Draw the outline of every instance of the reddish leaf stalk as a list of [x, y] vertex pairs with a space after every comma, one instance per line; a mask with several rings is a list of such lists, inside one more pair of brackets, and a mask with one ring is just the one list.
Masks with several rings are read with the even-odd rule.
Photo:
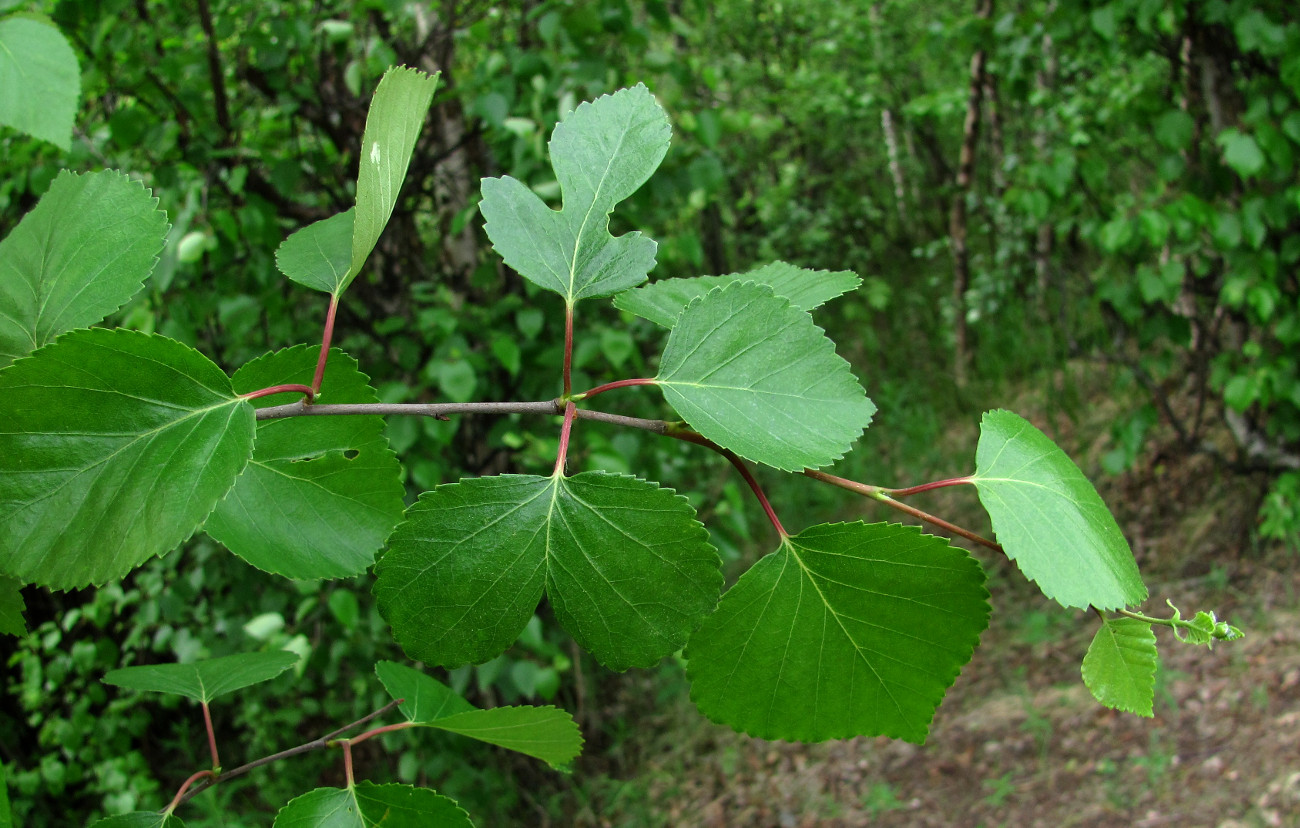
[[971, 531], [896, 500], [888, 495], [892, 490], [860, 483], [812, 469], [805, 469], [803, 475], [840, 487], [874, 499], [897, 510], [902, 511], [932, 525], [1001, 553], [1005, 553], [1000, 544], [985, 538]]
[[566, 404], [564, 419], [561, 432], [558, 452], [554, 472], [554, 476], [563, 476], [572, 427], [576, 414], [576, 405], [571, 401]]
[[596, 387], [576, 396], [575, 399], [585, 399], [607, 391], [625, 387], [644, 385], [652, 385], [656, 384], [656, 380], [652, 378], [634, 378], [616, 381], [601, 385]]
[[312, 387], [299, 384], [282, 384], [261, 389], [239, 396], [243, 399], [250, 400], [281, 393], [301, 393], [305, 395], [309, 401], [314, 399], [315, 393]]
[[790, 536], [784, 528], [760, 485], [742, 459], [733, 452], [720, 446], [712, 441], [693, 431], [682, 429], [678, 429], [664, 431], [669, 436], [709, 448], [725, 457], [737, 469], [756, 497], [774, 528], [783, 539]]
[[911, 487], [895, 489], [880, 489], [885, 493], [894, 497], [904, 497], [940, 488], [973, 483], [971, 477], [963, 477], [936, 481]]
[[338, 297], [335, 293], [331, 297], [324, 329], [321, 348], [312, 384], [313, 395], [319, 392], [322, 382], [333, 332], [338, 303]]
[[341, 742], [350, 745], [356, 745], [375, 737], [386, 733], [398, 731], [416, 726], [415, 722], [408, 721], [379, 727], [362, 733], [355, 737]]
[[187, 797], [185, 795], [192, 785], [200, 779], [206, 776], [214, 780], [217, 778], [217, 774], [210, 770], [202, 770], [193, 774], [188, 778], [184, 782], [166, 809], [164, 813], [169, 814], [173, 812]]
[[573, 346], [573, 304], [566, 304], [564, 352], [563, 375], [563, 396], [567, 398], [571, 393], [571, 377]]
[[341, 744], [343, 752], [346, 783], [348, 788], [354, 787], [354, 776], [351, 749], [351, 742], [348, 740], [343, 740]]
[[214, 772], [219, 772], [220, 768], [220, 763], [213, 724], [208, 703], [206, 701], [201, 702], [212, 760]]

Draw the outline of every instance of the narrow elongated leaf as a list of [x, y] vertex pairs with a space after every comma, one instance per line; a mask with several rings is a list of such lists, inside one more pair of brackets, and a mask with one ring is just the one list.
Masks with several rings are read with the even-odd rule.
[[566, 766], [581, 753], [583, 740], [579, 730], [569, 713], [554, 707], [508, 706], [464, 712], [432, 722], [430, 726], [501, 747], [542, 760], [557, 768]]
[[608, 231], [608, 218], [615, 205], [635, 192], [659, 166], [667, 150], [672, 131], [666, 115], [645, 86], [639, 85], [583, 104], [556, 127], [549, 145], [552, 163], [563, 194], [563, 210], [555, 212], [521, 182], [509, 177], [483, 179], [480, 211], [486, 220], [485, 231], [507, 264], [535, 284], [563, 295], [570, 306], [582, 298], [614, 294], [644, 281], [655, 260], [656, 244], [637, 231], [615, 238]]
[[1085, 684], [1096, 699], [1108, 707], [1152, 718], [1156, 668], [1158, 659], [1156, 639], [1149, 623], [1129, 618], [1105, 619], [1090, 646], [1082, 663], [1082, 677]]
[[381, 80], [370, 105], [363, 138], [357, 184], [357, 199], [351, 253], [351, 262], [347, 277], [333, 293], [340, 293], [359, 272], [391, 216], [417, 139], [438, 83], [438, 77], [405, 67], [389, 68]]
[[254, 414], [252, 406], [235, 396], [229, 378], [201, 354], [174, 340], [121, 330], [90, 329], [70, 332], [52, 344], [0, 371], [0, 549], [4, 569], [23, 580], [65, 590], [119, 578], [151, 557], [164, 554], [191, 535], [227, 491], [253, 452]]
[[173, 815], [154, 812], [132, 812], [130, 813], [117, 815], [92, 823], [89, 828], [185, 828], [183, 821], [179, 818]]
[[686, 652], [692, 699], [707, 717], [759, 738], [810, 741], [880, 734], [921, 744], [927, 736], [929, 724], [946, 691], [973, 653], [989, 615], [983, 572], [975, 560], [946, 541], [902, 525], [850, 523], [815, 526], [784, 540], [779, 549], [758, 562], [724, 595], [716, 612], [694, 633]]
[[0, 125], [12, 127], [54, 144], [65, 151], [69, 149], [80, 90], [80, 70], [74, 51], [57, 27], [47, 22], [21, 17], [0, 20]]
[[862, 281], [851, 271], [830, 272], [801, 268], [781, 261], [777, 261], [747, 272], [713, 276], [661, 280], [617, 295], [614, 299], [615, 306], [671, 329], [681, 312], [691, 301], [708, 293], [714, 288], [740, 281], [751, 281], [769, 286], [776, 296], [784, 297], [798, 310], [809, 311], [857, 287]]
[[396, 784], [377, 785], [364, 781], [348, 788], [318, 788], [292, 800], [279, 811], [273, 824], [275, 828], [418, 828], [473, 828], [469, 815], [452, 800], [429, 789]]
[[205, 703], [233, 691], [274, 678], [295, 665], [300, 658], [297, 654], [282, 650], [269, 652], [245, 653], [183, 664], [164, 664], [127, 667], [109, 672], [101, 679], [104, 683], [134, 690], [156, 692], [183, 696]]
[[459, 734], [540, 759], [555, 767], [567, 765], [580, 753], [583, 740], [576, 724], [567, 712], [551, 707], [502, 707], [483, 710], [475, 708], [445, 685], [412, 668], [382, 660], [376, 666], [376, 671], [389, 694], [395, 699], [403, 699], [400, 709], [409, 721]]
[[1002, 409], [984, 414], [976, 459], [977, 473], [971, 478], [988, 513], [997, 539], [1026, 576], [1037, 583], [1044, 594], [1067, 607], [1113, 609], [1140, 603], [1148, 596], [1131, 550], [1116, 521], [1089, 480], [1060, 448], [1024, 418]]
[[390, 537], [389, 548], [377, 566], [375, 591], [380, 609], [406, 653], [413, 659], [449, 666], [485, 661], [505, 650], [523, 630], [545, 592], [559, 621], [576, 641], [612, 670], [651, 666], [681, 646], [697, 622], [715, 605], [721, 581], [719, 559], [687, 501], [668, 490], [629, 476], [590, 471], [570, 478], [505, 475], [444, 485], [422, 496]]
[[27, 632], [23, 616], [25, 606], [21, 591], [22, 583], [17, 579], [0, 574], [0, 634], [22, 636]]
[[374, 669], [391, 698], [403, 700], [398, 708], [409, 721], [424, 724], [453, 715], [477, 709], [446, 685], [413, 668], [390, 661], [379, 661]]
[[[296, 579], [339, 578], [357, 574], [368, 568], [404, 511], [400, 464], [386, 443], [383, 418], [376, 416], [298, 417], [259, 422], [254, 455], [228, 495], [219, 503], [205, 525], [206, 532], [255, 567]], [[258, 358], [234, 374], [234, 389], [242, 394], [281, 383], [310, 384], [319, 352], [319, 346], [300, 346]], [[379, 400], [355, 360], [338, 350], [331, 351], [318, 401], [324, 403], [373, 403]], [[284, 402], [283, 398], [263, 397], [252, 402], [259, 408]]]
[[656, 380], [669, 404], [695, 429], [708, 438], [748, 459], [791, 472], [828, 465], [841, 457], [869, 424], [875, 408], [833, 345], [807, 313], [796, 309], [765, 286], [738, 281], [691, 302], [679, 317], [666, 346]]
[[167, 233], [167, 219], [148, 189], [114, 170], [83, 174], [62, 171], [36, 206], [0, 244], [0, 367], [50, 342], [59, 335], [73, 329], [93, 325], [131, 299], [154, 268]]
[[276, 263], [281, 272], [291, 280], [310, 288], [337, 295], [350, 280], [353, 244], [355, 209], [349, 210], [311, 224], [293, 233], [281, 244], [276, 253]]

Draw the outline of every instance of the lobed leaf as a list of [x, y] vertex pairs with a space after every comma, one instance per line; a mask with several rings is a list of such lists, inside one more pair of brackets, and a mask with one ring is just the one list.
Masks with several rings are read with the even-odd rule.
[[750, 281], [769, 286], [775, 295], [786, 299], [798, 310], [809, 311], [859, 286], [862, 281], [851, 271], [833, 272], [801, 268], [781, 261], [777, 261], [744, 273], [662, 280], [615, 295], [613, 302], [616, 307], [635, 314], [666, 328], [672, 328], [683, 310], [690, 302], [709, 293], [712, 289], [742, 281]]
[[275, 258], [278, 269], [291, 280], [310, 288], [337, 296], [350, 281], [353, 243], [355, 208], [343, 212], [303, 227], [286, 238], [276, 251]]
[[583, 740], [576, 724], [567, 712], [551, 707], [511, 706], [486, 709], [475, 708], [445, 685], [412, 668], [382, 660], [376, 666], [376, 671], [391, 697], [403, 700], [399, 708], [409, 721], [469, 737], [540, 759], [555, 767], [565, 766], [580, 754]]
[[[252, 459], [204, 525], [208, 534], [255, 567], [294, 579], [340, 578], [366, 571], [404, 511], [400, 464], [386, 442], [384, 420], [378, 416], [319, 417], [261, 421], [257, 428], [257, 440]], [[232, 377], [235, 390], [241, 394], [280, 384], [311, 384], [320, 347], [304, 345], [267, 355], [245, 365]], [[318, 401], [326, 403], [376, 403], [379, 399], [354, 360], [339, 350], [331, 350]], [[255, 407], [274, 406], [283, 400], [265, 397], [252, 401]]]
[[972, 655], [990, 614], [982, 569], [967, 553], [913, 527], [894, 524], [820, 524], [783, 540], [777, 551], [758, 561], [723, 597], [717, 609], [692, 637], [686, 651], [692, 699], [707, 717], [759, 738], [810, 741], [879, 734], [921, 744], [943, 695]]
[[0, 372], [0, 567], [21, 580], [66, 590], [119, 578], [151, 557], [165, 554], [192, 534], [231, 486], [253, 451], [254, 417], [253, 407], [234, 395], [229, 378], [197, 351], [170, 339], [122, 330], [89, 329], [71, 332]]
[[134, 666], [111, 671], [102, 678], [103, 683], [134, 690], [179, 695], [204, 703], [236, 690], [272, 679], [295, 665], [300, 660], [297, 654], [282, 650], [267, 652], [245, 653], [183, 664], [166, 664]]
[[970, 478], [990, 518], [999, 543], [1027, 577], [1037, 583], [1044, 594], [1067, 607], [1113, 609], [1140, 603], [1148, 596], [1134, 557], [1116, 521], [1090, 482], [1063, 451], [1025, 419], [1009, 411], [999, 410], [984, 414], [976, 458], [977, 473]]
[[0, 125], [9, 126], [54, 144], [65, 151], [69, 151], [80, 90], [81, 74], [75, 52], [58, 28], [49, 22], [25, 17], [11, 17], [0, 21]]
[[348, 275], [332, 293], [339, 294], [360, 271], [391, 216], [417, 140], [438, 83], [438, 74], [431, 75], [406, 67], [392, 67], [385, 73], [371, 101], [363, 137], [357, 183], [357, 196]]
[[1158, 659], [1156, 639], [1149, 623], [1130, 618], [1107, 618], [1094, 638], [1082, 663], [1082, 679], [1096, 700], [1108, 707], [1152, 718], [1156, 668]]
[[876, 409], [830, 341], [808, 315], [760, 284], [734, 282], [691, 302], [681, 314], [668, 339], [656, 381], [670, 405], [700, 434], [743, 457], [789, 472], [828, 465], [841, 457], [869, 424]]
[[563, 194], [563, 210], [553, 211], [524, 184], [510, 177], [483, 179], [480, 210], [486, 221], [485, 231], [507, 264], [533, 283], [564, 296], [570, 306], [583, 298], [613, 294], [642, 282], [655, 263], [656, 243], [637, 231], [615, 238], [608, 231], [608, 218], [615, 205], [635, 192], [657, 168], [666, 153], [672, 131], [666, 115], [645, 86], [640, 84], [583, 104], [556, 127], [549, 145], [552, 163]]
[[545, 592], [561, 625], [603, 664], [615, 670], [650, 666], [682, 646], [697, 622], [715, 606], [721, 581], [719, 559], [688, 501], [669, 490], [629, 476], [590, 471], [570, 478], [511, 475], [463, 480], [422, 495], [390, 538], [389, 547], [377, 566], [374, 591], [380, 610], [406, 653], [413, 659], [446, 666], [485, 661], [504, 651], [523, 630]]
[[363, 781], [347, 788], [318, 788], [292, 800], [278, 812], [273, 824], [274, 828], [433, 828], [473, 828], [468, 814], [457, 806], [456, 802], [429, 789], [397, 784], [377, 785]]
[[144, 186], [113, 170], [82, 174], [61, 172], [37, 205], [0, 244], [0, 367], [45, 345], [67, 331], [96, 324], [131, 298], [138, 291], [156, 264], [168, 230], [166, 214], [157, 208], [158, 202]]
[[22, 582], [16, 579], [5, 575], [0, 575], [0, 634], [23, 636], [26, 632], [26, 627], [23, 615], [25, 604], [21, 592]]

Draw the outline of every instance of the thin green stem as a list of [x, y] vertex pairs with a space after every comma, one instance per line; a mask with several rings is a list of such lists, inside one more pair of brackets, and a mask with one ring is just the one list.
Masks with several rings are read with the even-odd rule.
[[201, 706], [204, 717], [207, 734], [213, 766], [214, 773], [219, 773], [220, 769], [220, 763], [214, 729], [209, 706], [207, 702], [203, 701]]
[[331, 295], [322, 338], [322, 343], [311, 387], [314, 394], [319, 392], [323, 379], [334, 327], [338, 303], [338, 294]]

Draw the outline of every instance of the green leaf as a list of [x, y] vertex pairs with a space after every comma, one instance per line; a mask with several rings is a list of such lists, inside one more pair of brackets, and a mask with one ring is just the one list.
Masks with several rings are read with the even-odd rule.
[[333, 293], [339, 294], [360, 271], [391, 216], [417, 139], [438, 83], [438, 77], [405, 67], [392, 67], [384, 74], [371, 102], [363, 138], [357, 184], [357, 196], [350, 265], [347, 276]]
[[581, 752], [583, 741], [580, 731], [569, 713], [553, 707], [508, 706], [482, 710], [474, 710], [437, 720], [430, 726], [501, 747], [542, 760], [554, 768], [561, 768], [570, 764]]
[[388, 550], [375, 568], [378, 606], [405, 652], [413, 659], [447, 666], [488, 661], [512, 644], [532, 616], [545, 591], [560, 625], [601, 663], [615, 670], [651, 666], [683, 645], [696, 623], [715, 606], [721, 583], [719, 559], [688, 501], [669, 490], [632, 477], [589, 471], [570, 478], [509, 475], [464, 480], [423, 494], [391, 536]]
[[89, 828], [185, 828], [183, 821], [179, 818], [173, 815], [154, 812], [132, 812], [125, 814], [116, 815], [92, 823]]
[[0, 367], [50, 342], [66, 331], [95, 324], [133, 297], [154, 267], [168, 230], [166, 214], [157, 209], [158, 200], [140, 184], [113, 170], [86, 174], [60, 173], [37, 205], [0, 244]]
[[666, 115], [646, 87], [641, 84], [581, 105], [555, 128], [549, 147], [556, 176], [563, 191], [563, 210], [554, 212], [524, 184], [511, 177], [483, 179], [480, 211], [486, 220], [485, 231], [507, 264], [535, 284], [563, 295], [570, 306], [583, 298], [613, 294], [643, 282], [655, 262], [656, 243], [636, 231], [617, 238], [608, 233], [608, 218], [615, 205], [635, 192], [659, 166], [667, 150], [672, 131]]
[[1240, 132], [1233, 127], [1222, 131], [1216, 140], [1223, 151], [1223, 161], [1243, 178], [1249, 178], [1259, 173], [1265, 166], [1265, 157], [1254, 137]]
[[89, 329], [68, 333], [52, 344], [0, 371], [0, 549], [6, 550], [5, 570], [23, 580], [63, 590], [115, 580], [150, 558], [166, 553], [190, 536], [229, 489], [252, 453], [255, 424], [253, 406], [235, 396], [229, 378], [200, 353], [170, 339], [122, 330]]
[[1156, 638], [1149, 623], [1129, 618], [1105, 619], [1092, 642], [1082, 663], [1082, 679], [1096, 700], [1108, 707], [1152, 718], [1157, 656]]
[[420, 724], [429, 723], [439, 719], [477, 709], [446, 685], [413, 668], [390, 661], [381, 661], [376, 664], [376, 673], [386, 690], [393, 699], [402, 699], [399, 709], [408, 720]]
[[0, 125], [9, 126], [54, 144], [65, 151], [69, 150], [80, 89], [81, 74], [75, 53], [62, 33], [52, 24], [23, 16], [0, 20]]
[[12, 828], [13, 824], [12, 811], [8, 792], [7, 773], [4, 763], [0, 761], [0, 828]]
[[971, 657], [990, 615], [983, 571], [969, 554], [915, 528], [891, 523], [817, 525], [787, 539], [742, 576], [692, 638], [686, 652], [692, 699], [708, 718], [760, 738], [809, 741], [881, 734], [918, 743], [925, 741], [930, 722], [948, 687]]
[[375, 668], [385, 688], [394, 699], [403, 699], [399, 708], [409, 721], [459, 734], [540, 759], [555, 767], [567, 765], [581, 752], [582, 736], [569, 713], [550, 707], [502, 707], [485, 710], [475, 708], [445, 685], [415, 669], [389, 661], [380, 661]]
[[364, 781], [346, 789], [318, 788], [292, 800], [279, 811], [273, 823], [274, 828], [414, 828], [473, 828], [469, 815], [452, 800], [429, 789], [396, 784], [377, 785]]
[[751, 271], [724, 275], [661, 280], [617, 295], [614, 299], [615, 306], [649, 320], [663, 327], [672, 328], [681, 312], [691, 301], [708, 293], [714, 288], [740, 281], [752, 281], [769, 286], [777, 296], [785, 298], [798, 310], [811, 311], [828, 301], [857, 288], [862, 281], [851, 271], [832, 272], [800, 268], [781, 261], [777, 261]]
[[[388, 535], [401, 518], [404, 508], [400, 464], [386, 442], [382, 416], [307, 416], [259, 422], [253, 458], [205, 524], [206, 532], [254, 567], [295, 579], [341, 578], [357, 574], [370, 567]], [[311, 384], [320, 347], [304, 345], [264, 356], [240, 368], [232, 380], [237, 393], [245, 393], [279, 384]], [[338, 350], [331, 350], [318, 400], [322, 403], [376, 403], [379, 399], [354, 359]], [[272, 396], [252, 401], [256, 407], [273, 406], [285, 400]]]
[[295, 665], [300, 660], [297, 654], [282, 650], [267, 652], [245, 653], [183, 664], [164, 664], [127, 667], [111, 671], [101, 679], [104, 683], [134, 690], [180, 695], [204, 703], [236, 690], [272, 679]]
[[290, 235], [278, 248], [275, 257], [277, 266], [284, 275], [299, 284], [337, 296], [352, 277], [351, 270], [355, 209], [349, 210], [311, 224]]
[[26, 632], [26, 626], [23, 617], [25, 605], [21, 592], [22, 582], [9, 576], [0, 575], [0, 634], [23, 636]]
[[841, 457], [869, 424], [875, 408], [829, 339], [806, 312], [797, 309], [762, 285], [739, 282], [715, 290], [689, 304], [679, 317], [666, 346], [656, 381], [673, 408], [700, 434], [750, 460], [789, 471], [826, 466]]
[[1148, 596], [1130, 548], [1113, 516], [1087, 478], [1061, 449], [1030, 423], [1012, 412], [1000, 410], [984, 414], [976, 457], [977, 473], [971, 478], [1007, 556], [1049, 597], [1067, 607], [1113, 609], [1140, 603]]

